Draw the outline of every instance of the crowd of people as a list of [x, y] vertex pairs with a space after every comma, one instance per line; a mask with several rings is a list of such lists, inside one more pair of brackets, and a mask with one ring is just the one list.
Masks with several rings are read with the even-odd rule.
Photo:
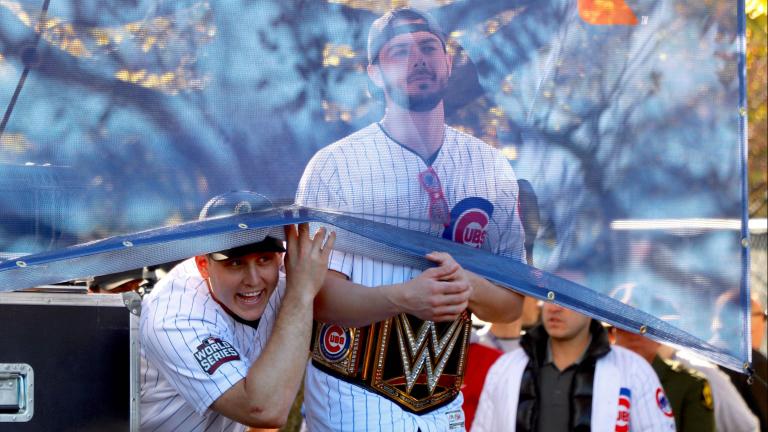
[[[305, 224], [285, 227], [285, 242], [269, 236], [256, 243], [193, 257], [179, 264], [143, 298], [141, 322], [141, 429], [148, 431], [229, 431], [282, 426], [304, 378], [302, 417], [309, 431], [631, 431], [714, 430], [753, 431], [766, 425], [764, 386], [743, 387], [739, 377], [725, 378], [721, 371], [696, 372], [692, 363], [661, 355], [658, 343], [619, 329], [607, 329], [602, 323], [549, 301], [541, 305], [464, 269], [451, 255], [437, 250], [424, 257], [434, 265], [424, 271], [334, 249], [335, 233]], [[387, 107], [384, 118], [319, 151], [308, 164], [295, 195], [298, 205], [343, 211], [440, 237], [530, 264], [532, 237], [536, 230], [535, 196], [526, 182], [518, 181], [506, 158], [485, 143], [445, 124], [443, 100], [453, 65], [445, 34], [430, 16], [412, 8], [399, 8], [374, 21], [368, 37], [368, 74]], [[244, 191], [215, 197], [202, 209], [201, 220], [263, 206], [258, 195]], [[494, 324], [484, 332], [473, 332], [469, 314]], [[560, 276], [579, 281], [578, 269], [564, 269]], [[734, 403], [733, 394], [744, 395], [746, 402]]]

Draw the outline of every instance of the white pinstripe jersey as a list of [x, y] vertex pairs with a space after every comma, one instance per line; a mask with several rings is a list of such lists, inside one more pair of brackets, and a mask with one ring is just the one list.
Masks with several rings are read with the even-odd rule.
[[[433, 235], [484, 249], [502, 255], [524, 260], [523, 233], [517, 210], [517, 185], [515, 175], [508, 161], [495, 149], [480, 140], [446, 126], [444, 143], [431, 165], [441, 182], [444, 195], [451, 213], [451, 223], [448, 227], [429, 221], [429, 196], [419, 183], [419, 174], [429, 168], [424, 160], [389, 137], [378, 124], [373, 124], [319, 151], [308, 164], [297, 191], [297, 204], [318, 208], [336, 209], [362, 217]], [[387, 399], [319, 371], [310, 364], [305, 382], [305, 415], [310, 431], [365, 431], [370, 430], [393, 431], [424, 431], [463, 430], [462, 396], [443, 408], [421, 416], [408, 413]], [[364, 256], [333, 251], [329, 267], [345, 274], [355, 283], [371, 287], [404, 282], [418, 275], [420, 270], [375, 260]]]
[[[591, 430], [597, 432], [667, 432], [675, 430], [674, 419], [658, 378], [648, 362], [637, 354], [618, 346], [612, 346], [609, 353], [597, 360], [593, 389]], [[472, 427], [472, 432], [514, 431], [521, 380], [528, 358], [522, 348], [502, 355], [493, 365], [487, 374]]]
[[143, 300], [140, 324], [141, 354], [141, 431], [242, 431], [245, 427], [209, 409], [210, 405], [230, 387], [245, 377], [252, 362], [258, 357], [271, 334], [276, 314], [284, 294], [284, 280], [282, 276], [256, 329], [236, 321], [210, 295], [207, 286], [198, 271], [193, 258], [174, 267]]

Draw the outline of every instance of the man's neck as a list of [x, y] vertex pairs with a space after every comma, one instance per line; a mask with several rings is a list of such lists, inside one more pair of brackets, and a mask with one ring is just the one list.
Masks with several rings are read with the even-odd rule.
[[444, 138], [444, 111], [442, 100], [433, 110], [425, 112], [415, 112], [404, 109], [393, 103], [389, 103], [384, 117], [381, 121], [381, 124], [390, 136], [398, 142], [426, 160], [433, 156], [442, 146]]
[[510, 323], [506, 323], [502, 324], [498, 323], [493, 323], [489, 330], [494, 336], [504, 339], [520, 337], [522, 326], [522, 319], [518, 319]]
[[590, 334], [588, 330], [578, 334], [574, 337], [569, 339], [556, 339], [550, 338], [553, 361], [557, 368], [562, 371], [578, 361], [587, 348], [590, 340]]

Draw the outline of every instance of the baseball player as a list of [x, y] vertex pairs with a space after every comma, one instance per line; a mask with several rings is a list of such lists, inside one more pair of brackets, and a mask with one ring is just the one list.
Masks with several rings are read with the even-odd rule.
[[599, 322], [573, 311], [547, 302], [542, 309], [542, 324], [524, 335], [521, 342], [522, 348], [505, 354], [497, 360], [488, 372], [472, 427], [472, 432], [519, 431], [620, 431], [624, 432], [653, 431], [675, 431], [675, 425], [671, 406], [654, 371], [643, 358], [626, 349], [610, 345], [607, 332]]
[[[517, 209], [518, 188], [513, 170], [496, 148], [444, 124], [443, 98], [453, 62], [446, 48], [446, 37], [430, 16], [414, 9], [404, 8], [391, 11], [372, 23], [368, 40], [368, 76], [383, 94], [387, 111], [381, 120], [319, 151], [310, 161], [299, 184], [296, 201], [304, 206], [333, 209], [428, 234], [525, 262], [524, 235]], [[315, 303], [317, 326], [305, 386], [305, 415], [309, 431], [441, 431], [465, 429], [460, 390], [470, 326], [466, 308], [488, 322], [510, 322], [520, 315], [522, 297], [463, 269], [448, 253], [434, 252], [425, 256], [436, 265], [425, 272], [355, 254], [336, 252], [331, 255], [330, 272]]]
[[[306, 361], [311, 332], [313, 300], [327, 272], [328, 258], [336, 236], [319, 231], [311, 238], [308, 225], [286, 226], [287, 253], [279, 240], [269, 237], [260, 242], [191, 258], [174, 267], [143, 300], [140, 327], [141, 349], [141, 431], [230, 431], [245, 430], [245, 426], [276, 427], [284, 422], [298, 390]], [[211, 200], [202, 211], [201, 218], [237, 213], [259, 205], [260, 196], [252, 193], [239, 192], [222, 195]], [[279, 270], [284, 260], [285, 276], [281, 276]]]

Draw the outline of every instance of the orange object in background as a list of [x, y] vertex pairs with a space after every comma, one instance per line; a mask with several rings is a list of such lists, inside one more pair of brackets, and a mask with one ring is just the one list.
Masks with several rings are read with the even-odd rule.
[[589, 24], [596, 25], [636, 25], [638, 21], [636, 16], [632, 10], [624, 0], [577, 0], [579, 14], [582, 19]]

